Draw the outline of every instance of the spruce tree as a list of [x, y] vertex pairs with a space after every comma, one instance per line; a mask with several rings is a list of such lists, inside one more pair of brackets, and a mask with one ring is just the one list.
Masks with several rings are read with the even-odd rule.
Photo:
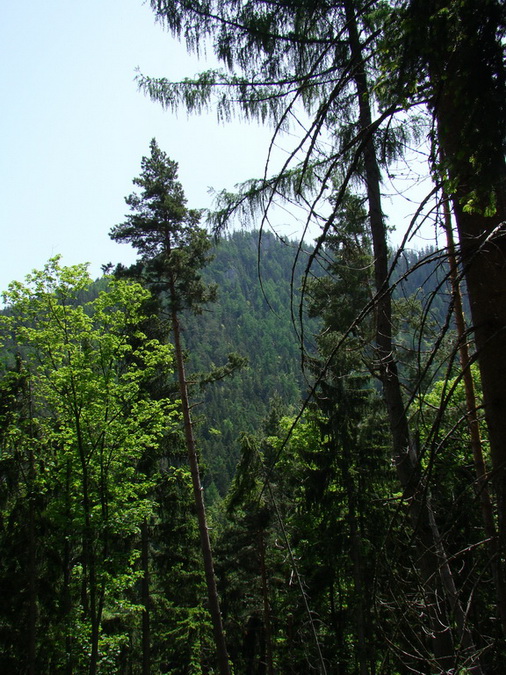
[[125, 199], [131, 211], [123, 223], [116, 225], [111, 231], [110, 236], [114, 241], [130, 243], [140, 255], [144, 273], [152, 288], [160, 293], [162, 303], [166, 303], [170, 317], [176, 357], [178, 384], [184, 423], [184, 431], [198, 521], [210, 611], [220, 673], [224, 675], [229, 673], [228, 659], [215, 576], [195, 439], [181, 337], [180, 313], [186, 309], [200, 314], [203, 304], [214, 297], [216, 288], [202, 283], [200, 271], [209, 260], [210, 239], [205, 229], [199, 226], [200, 211], [187, 209], [183, 188], [177, 179], [178, 173], [177, 163], [167, 157], [153, 138], [150, 145], [151, 155], [143, 158], [141, 175], [132, 181], [141, 189], [140, 194], [133, 193]]

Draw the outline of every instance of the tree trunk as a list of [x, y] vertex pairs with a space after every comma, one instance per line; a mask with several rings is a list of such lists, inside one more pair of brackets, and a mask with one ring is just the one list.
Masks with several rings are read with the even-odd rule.
[[169, 285], [172, 303], [172, 329], [174, 338], [179, 387], [179, 391], [181, 398], [185, 437], [198, 522], [200, 538], [208, 596], [209, 608], [211, 616], [220, 675], [230, 675], [229, 663], [222, 621], [215, 576], [213, 559], [206, 517], [203, 490], [201, 483], [196, 446], [194, 436], [190, 410], [188, 388], [186, 378], [180, 332], [180, 327], [176, 309], [176, 294], [172, 277]]
[[[484, 6], [475, 0], [460, 3], [458, 36], [454, 36], [455, 27], [444, 24], [435, 35], [428, 35], [432, 40], [427, 59], [433, 94], [433, 106], [437, 123], [437, 139], [445, 164], [459, 237], [464, 272], [466, 280], [483, 391], [484, 408], [489, 437], [492, 467], [492, 479], [497, 498], [498, 526], [500, 552], [503, 564], [506, 550], [506, 228], [506, 165], [504, 155], [504, 101], [505, 77], [503, 58], [503, 47], [500, 43], [501, 3], [489, 2]], [[441, 18], [441, 3], [432, 1], [426, 11], [434, 17]]]
[[482, 385], [485, 415], [489, 436], [492, 466], [492, 479], [497, 498], [499, 534], [502, 554], [506, 551], [506, 344], [506, 241], [504, 227], [506, 211], [492, 219], [478, 214], [465, 213], [457, 197], [454, 204], [469, 298]]
[[387, 238], [381, 203], [380, 176], [373, 139], [371, 134], [372, 122], [369, 90], [355, 12], [352, 0], [344, 0], [345, 12], [352, 59], [352, 75], [357, 91], [359, 110], [359, 128], [365, 136], [363, 150], [370, 223], [373, 247], [376, 296], [376, 366], [383, 389], [393, 443], [393, 458], [404, 496], [410, 506], [410, 517], [415, 531], [421, 573], [426, 594], [427, 609], [431, 618], [431, 630], [434, 654], [441, 672], [445, 672], [455, 665], [455, 650], [445, 607], [447, 601], [454, 614], [462, 636], [463, 645], [469, 650], [473, 666], [473, 673], [481, 673], [471, 635], [465, 624], [465, 616], [460, 605], [449, 564], [433, 513], [429, 491], [425, 489], [420, 470], [417, 454], [411, 439], [392, 343], [392, 315]]
[[151, 664], [150, 655], [151, 638], [150, 623], [150, 606], [151, 602], [150, 597], [149, 557], [149, 531], [147, 519], [145, 516], [141, 528], [141, 563], [143, 575], [141, 581], [141, 600], [143, 608], [142, 617], [142, 675], [150, 675]]
[[484, 531], [488, 541], [487, 547], [490, 555], [490, 564], [494, 580], [499, 617], [501, 622], [503, 633], [506, 637], [506, 589], [499, 556], [499, 549], [492, 502], [490, 495], [488, 474], [484, 458], [478, 417], [474, 383], [470, 367], [470, 360], [468, 343], [466, 337], [466, 328], [458, 273], [458, 269], [452, 230], [451, 217], [447, 196], [443, 194], [444, 224], [447, 240], [447, 244], [457, 337], [459, 344], [459, 354], [466, 399], [466, 419], [469, 432], [476, 477], [476, 493], [480, 502]]

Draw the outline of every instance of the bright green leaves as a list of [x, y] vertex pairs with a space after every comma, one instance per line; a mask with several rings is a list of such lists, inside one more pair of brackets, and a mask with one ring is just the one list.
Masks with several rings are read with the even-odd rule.
[[[33, 510], [35, 494], [39, 509], [29, 522], [18, 523], [44, 562], [31, 569], [29, 574], [54, 585], [53, 602], [59, 611], [51, 617], [55, 636], [45, 660], [60, 668], [69, 659], [78, 665], [87, 653], [91, 659], [90, 674], [104, 660], [113, 659], [121, 644], [129, 642], [128, 633], [141, 614], [133, 589], [138, 578], [139, 534], [143, 521], [151, 516], [156, 505], [151, 496], [154, 481], [138, 468], [146, 455], [157, 455], [162, 439], [179, 425], [176, 404], [163, 397], [151, 398], [150, 383], [172, 373], [172, 348], [146, 336], [141, 327], [149, 320], [143, 308], [150, 294], [138, 284], [129, 281], [109, 279], [107, 288], [94, 299], [86, 300], [91, 281], [84, 265], [63, 268], [55, 257], [43, 269], [28, 276], [25, 284], [14, 282], [5, 295], [8, 310], [0, 316], [0, 329], [8, 359], [17, 365], [2, 375], [2, 387], [8, 396], [9, 407], [1, 411], [1, 462], [14, 468], [18, 487], [7, 496], [5, 517], [14, 522], [23, 503]], [[120, 627], [113, 636], [103, 631], [103, 619]], [[114, 665], [99, 672], [117, 672]]]
[[[24, 367], [30, 376], [37, 424], [43, 426], [58, 419], [60, 433], [71, 438], [77, 433], [77, 421], [81, 426], [91, 455], [98, 446], [112, 442], [115, 446], [132, 447], [137, 455], [145, 445], [155, 442], [168, 410], [166, 402], [148, 401], [142, 391], [142, 386], [159, 372], [169, 372], [172, 360], [170, 347], [148, 339], [138, 327], [145, 317], [142, 308], [150, 293], [139, 285], [124, 281], [110, 281], [108, 290], [101, 292], [95, 300], [78, 305], [79, 295], [92, 283], [84, 266], [61, 268], [56, 257], [43, 270], [28, 277], [26, 285], [13, 283], [5, 295], [10, 310], [8, 315], [1, 318], [3, 333], [8, 335], [21, 353]], [[149, 432], [139, 432], [135, 427], [152, 419], [153, 423]]]
[[[436, 453], [440, 452], [440, 459], [447, 463], [453, 462], [453, 472], [470, 463], [471, 451], [471, 443], [469, 433], [468, 420], [470, 413], [466, 400], [465, 387], [462, 374], [456, 377], [436, 381], [428, 393], [423, 397], [420, 408], [420, 429], [421, 439], [425, 447]], [[470, 369], [475, 389], [479, 398], [482, 398], [481, 380], [477, 366], [473, 365]], [[480, 418], [480, 433], [483, 440], [488, 441], [488, 434], [484, 420]], [[427, 462], [435, 460], [432, 455], [426, 459]], [[479, 411], [472, 411], [473, 416]]]

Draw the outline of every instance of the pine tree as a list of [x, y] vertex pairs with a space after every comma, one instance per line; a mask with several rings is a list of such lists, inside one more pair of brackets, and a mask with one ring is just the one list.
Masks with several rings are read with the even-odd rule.
[[228, 658], [222, 622], [198, 460], [181, 337], [180, 313], [187, 309], [197, 313], [202, 312], [202, 304], [212, 299], [217, 289], [205, 285], [201, 279], [200, 269], [209, 261], [210, 240], [205, 230], [199, 226], [200, 212], [187, 208], [183, 188], [177, 180], [178, 164], [168, 158], [153, 139], [150, 145], [151, 155], [142, 158], [142, 174], [132, 182], [141, 189], [140, 194], [133, 193], [125, 199], [131, 210], [124, 223], [115, 226], [111, 232], [111, 238], [116, 241], [129, 243], [140, 253], [144, 276], [150, 281], [152, 289], [164, 294], [162, 302], [167, 305], [174, 340], [179, 392], [181, 399], [185, 437], [198, 522], [211, 617], [220, 673], [227, 675], [229, 671]]

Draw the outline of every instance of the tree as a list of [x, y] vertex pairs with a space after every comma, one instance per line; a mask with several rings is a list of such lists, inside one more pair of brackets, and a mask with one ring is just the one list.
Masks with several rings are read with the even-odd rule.
[[[26, 284], [13, 282], [5, 296], [9, 310], [0, 317], [1, 334], [8, 357], [18, 365], [3, 374], [3, 387], [11, 401], [1, 419], [2, 465], [11, 467], [13, 478], [3, 504], [2, 538], [4, 546], [14, 552], [13, 542], [26, 528], [29, 553], [28, 580], [18, 573], [17, 585], [29, 584], [29, 671], [96, 672], [119, 667], [128, 658], [129, 646], [141, 608], [132, 595], [137, 580], [138, 532], [145, 518], [152, 512], [151, 481], [136, 469], [143, 454], [156, 448], [165, 432], [175, 424], [176, 408], [167, 398], [151, 399], [146, 392], [146, 382], [172, 367], [172, 348], [147, 337], [139, 327], [145, 317], [143, 306], [150, 294], [137, 283], [109, 280], [108, 287], [93, 300], [79, 304], [92, 282], [84, 265], [64, 269], [54, 257], [43, 270], [28, 276]], [[18, 636], [14, 650], [5, 650], [5, 669], [23, 670], [26, 647]], [[10, 562], [14, 569], [23, 564], [23, 552]], [[10, 593], [4, 598], [7, 610], [16, 599]], [[17, 622], [11, 622], [10, 641]]]
[[111, 239], [131, 243], [140, 254], [145, 277], [151, 281], [156, 289], [165, 293], [163, 300], [167, 303], [174, 340], [179, 391], [181, 398], [185, 437], [198, 522], [210, 610], [220, 672], [224, 675], [229, 673], [228, 659], [215, 576], [213, 559], [208, 528], [190, 405], [188, 382], [186, 377], [179, 315], [185, 308], [200, 313], [202, 304], [213, 298], [216, 288], [206, 286], [201, 280], [200, 270], [209, 259], [210, 242], [206, 231], [199, 226], [200, 215], [198, 211], [188, 209], [182, 186], [177, 180], [177, 164], [168, 158], [153, 139], [150, 144], [151, 156], [142, 158], [142, 175], [134, 179], [133, 183], [141, 188], [141, 194], [134, 193], [125, 199], [131, 210], [125, 222], [114, 227], [111, 232]]
[[448, 202], [445, 198], [444, 205], [444, 214], [453, 302], [454, 314], [459, 346], [459, 357], [466, 397], [466, 416], [476, 476], [476, 491], [480, 501], [484, 532], [489, 541], [488, 548], [490, 552], [490, 563], [493, 573], [496, 591], [498, 614], [501, 621], [503, 634], [506, 635], [506, 587], [504, 581], [492, 501], [488, 484], [487, 469], [487, 464], [484, 457], [483, 445], [481, 436], [477, 400], [468, 343], [466, 337], [466, 323], [464, 314], [452, 228], [451, 215]]
[[[227, 71], [212, 70], [179, 84], [140, 76], [141, 88], [168, 108], [183, 105], [196, 112], [216, 101], [219, 113], [225, 117], [235, 111], [273, 123], [276, 136], [294, 116], [304, 131], [279, 173], [246, 183], [237, 195], [221, 194], [215, 221], [222, 225], [230, 215], [257, 206], [267, 209], [280, 195], [286, 202], [307, 205], [307, 223], [320, 216], [323, 223], [321, 246], [331, 231], [352, 179], [360, 183], [367, 197], [375, 270], [375, 339], [376, 373], [382, 384], [390, 422], [394, 460], [416, 530], [426, 585], [438, 585], [432, 591], [433, 629], [439, 624], [440, 597], [445, 597], [451, 614], [457, 618], [458, 630], [471, 655], [475, 652], [435, 522], [416, 444], [410, 428], [392, 341], [391, 281], [380, 190], [381, 170], [399, 151], [399, 138], [405, 143], [408, 135], [396, 125], [396, 118], [405, 125], [411, 109], [429, 102], [438, 123], [433, 135], [443, 152], [443, 164], [433, 167], [454, 196], [474, 320], [493, 459], [493, 477], [498, 497], [499, 531], [503, 532], [505, 482], [504, 439], [505, 402], [502, 384], [506, 362], [502, 337], [505, 333], [503, 258], [501, 229], [504, 194], [504, 15], [498, 0], [487, 1], [484, 12], [476, 0], [457, 2], [321, 2], [216, 2], [152, 0], [157, 17], [176, 35], [185, 37], [189, 48], [197, 50], [209, 38]], [[448, 641], [450, 631], [433, 631], [442, 669], [453, 659], [455, 648]], [[334, 206], [329, 216], [317, 212], [333, 179], [338, 182]], [[299, 118], [301, 108], [310, 116], [308, 125]], [[487, 102], [487, 115], [479, 116], [483, 101]]]
[[506, 165], [505, 161], [506, 123], [506, 75], [504, 57], [506, 21], [503, 4], [497, 0], [460, 0], [456, 2], [437, 0], [425, 3], [414, 0], [401, 4], [396, 36], [388, 35], [392, 48], [399, 48], [400, 57], [388, 63], [387, 70], [393, 96], [402, 97], [409, 102], [427, 101], [434, 118], [434, 169], [453, 205], [460, 242], [460, 253], [466, 279], [483, 390], [485, 413], [491, 446], [492, 480], [497, 495], [498, 521], [503, 566], [506, 546], [506, 396], [503, 385], [506, 374], [506, 282], [504, 272], [506, 253], [503, 225], [506, 220]]

